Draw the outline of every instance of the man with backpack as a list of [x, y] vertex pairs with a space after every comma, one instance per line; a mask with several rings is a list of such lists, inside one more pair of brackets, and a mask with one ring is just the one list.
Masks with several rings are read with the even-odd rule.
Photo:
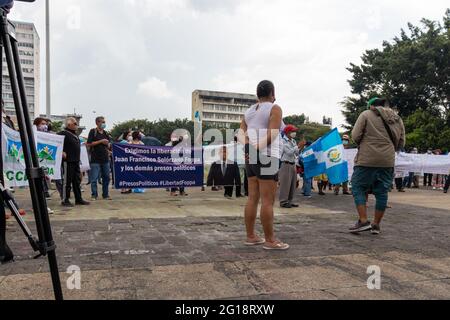
[[87, 146], [90, 152], [90, 167], [91, 165], [90, 177], [92, 196], [91, 200], [94, 201], [98, 200], [98, 189], [97, 184], [100, 177], [102, 178], [102, 196], [104, 200], [111, 200], [109, 195], [110, 173], [110, 167], [111, 137], [106, 131], [106, 122], [104, 117], [98, 117], [96, 120], [96, 127], [90, 131], [87, 142]]
[[[352, 179], [352, 189], [359, 216], [359, 220], [355, 226], [350, 228], [350, 232], [355, 233], [370, 231], [376, 235], [381, 232], [380, 225], [387, 207], [388, 199], [388, 195], [394, 176], [395, 158], [396, 152], [404, 148], [405, 144], [405, 128], [402, 120], [398, 114], [389, 107], [389, 103], [386, 99], [374, 98], [369, 101], [368, 106], [369, 110], [364, 111], [359, 117], [354, 127], [352, 134], [352, 138], [358, 146], [358, 153], [355, 160], [355, 164], [354, 173]], [[376, 197], [375, 219], [372, 225], [367, 216], [366, 197], [370, 190]]]

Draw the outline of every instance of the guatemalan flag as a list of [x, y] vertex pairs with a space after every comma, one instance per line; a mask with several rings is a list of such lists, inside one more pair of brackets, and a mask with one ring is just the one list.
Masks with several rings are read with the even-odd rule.
[[302, 156], [304, 163], [305, 173], [305, 177], [309, 179], [322, 174], [327, 174], [328, 177], [331, 184], [340, 184], [348, 181], [348, 166], [347, 161], [344, 160], [344, 149], [341, 138], [336, 128], [318, 140], [303, 152]]

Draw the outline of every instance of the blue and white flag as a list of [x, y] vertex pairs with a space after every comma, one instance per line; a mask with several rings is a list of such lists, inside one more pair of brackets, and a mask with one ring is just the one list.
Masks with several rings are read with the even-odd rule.
[[197, 123], [201, 123], [201, 115], [199, 111], [196, 111], [195, 114], [195, 116], [194, 116]]
[[305, 177], [309, 179], [322, 174], [327, 174], [328, 177], [331, 184], [339, 184], [348, 181], [348, 164], [344, 157], [344, 149], [341, 138], [337, 129], [334, 129], [314, 143], [303, 152], [302, 157], [304, 159]]

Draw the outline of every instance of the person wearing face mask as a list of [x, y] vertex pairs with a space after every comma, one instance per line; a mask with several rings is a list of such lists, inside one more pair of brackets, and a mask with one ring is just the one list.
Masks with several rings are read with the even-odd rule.
[[[334, 189], [335, 195], [339, 195], [340, 189], [342, 185], [344, 196], [345, 195], [351, 195], [350, 191], [349, 193], [348, 181], [346, 182], [344, 182], [341, 186], [341, 184], [335, 186], [335, 191]], [[349, 149], [350, 147], [350, 139], [349, 135], [344, 135], [342, 139], [343, 143], [344, 149]]]
[[42, 118], [36, 118], [33, 123], [34, 127], [35, 125], [37, 129], [39, 132], [48, 132], [48, 121], [46, 119]]
[[98, 189], [97, 185], [100, 176], [102, 179], [102, 196], [104, 200], [112, 200], [109, 195], [110, 173], [110, 160], [111, 140], [110, 136], [106, 131], [106, 122], [104, 117], [98, 117], [96, 120], [96, 128], [91, 130], [88, 137], [87, 146], [90, 149], [91, 159], [90, 163], [91, 167], [90, 176], [92, 196], [91, 200], [94, 201], [98, 200]]
[[296, 138], [298, 129], [292, 125], [287, 125], [284, 130], [284, 135], [282, 144], [281, 159], [281, 167], [279, 173], [280, 193], [279, 198], [281, 208], [296, 208], [300, 206], [297, 204], [293, 203], [293, 198], [295, 193], [297, 182], [297, 177], [296, 164], [300, 149], [295, 139]]
[[128, 144], [132, 142], [132, 139], [131, 130], [128, 130], [124, 132], [123, 133], [119, 138], [117, 141], [118, 143], [123, 144]]
[[[127, 130], [121, 135], [117, 141], [118, 143], [123, 144], [131, 144], [133, 140], [132, 134], [131, 130]], [[121, 194], [130, 194], [132, 193], [132, 189], [121, 189]]]
[[90, 204], [89, 202], [83, 200], [82, 196], [81, 187], [80, 157], [81, 151], [81, 146], [80, 139], [78, 135], [78, 123], [76, 119], [70, 116], [66, 121], [64, 130], [58, 134], [64, 136], [63, 161], [63, 170], [64, 174], [63, 178], [62, 195], [61, 194], [62, 202], [62, 206], [67, 207], [71, 207], [75, 206], [70, 201], [70, 194], [73, 189], [75, 200], [75, 204], [81, 206], [86, 206]]

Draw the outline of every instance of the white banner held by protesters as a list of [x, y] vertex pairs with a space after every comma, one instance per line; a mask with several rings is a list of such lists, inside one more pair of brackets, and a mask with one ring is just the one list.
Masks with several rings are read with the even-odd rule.
[[[4, 126], [2, 128], [2, 154], [4, 166], [4, 173], [6, 187], [18, 187], [29, 186], [25, 172], [25, 164], [23, 155], [22, 144], [19, 132], [13, 130], [8, 127]], [[51, 179], [57, 180], [61, 179], [61, 165], [64, 140], [64, 136], [57, 135], [40, 132], [35, 132], [36, 136], [37, 150], [40, 166], [48, 169], [48, 174]]]
[[81, 146], [80, 155], [80, 171], [82, 172], [86, 172], [90, 170], [90, 166], [87, 148], [86, 144], [82, 144]]
[[[446, 175], [450, 174], [450, 155], [438, 155], [418, 154], [398, 153], [396, 156], [395, 172], [400, 173], [406, 173], [413, 172], [422, 175], [425, 173]], [[358, 149], [347, 149], [345, 152], [345, 158], [348, 162], [349, 166], [349, 174], [350, 180], [353, 173], [354, 162]]]

